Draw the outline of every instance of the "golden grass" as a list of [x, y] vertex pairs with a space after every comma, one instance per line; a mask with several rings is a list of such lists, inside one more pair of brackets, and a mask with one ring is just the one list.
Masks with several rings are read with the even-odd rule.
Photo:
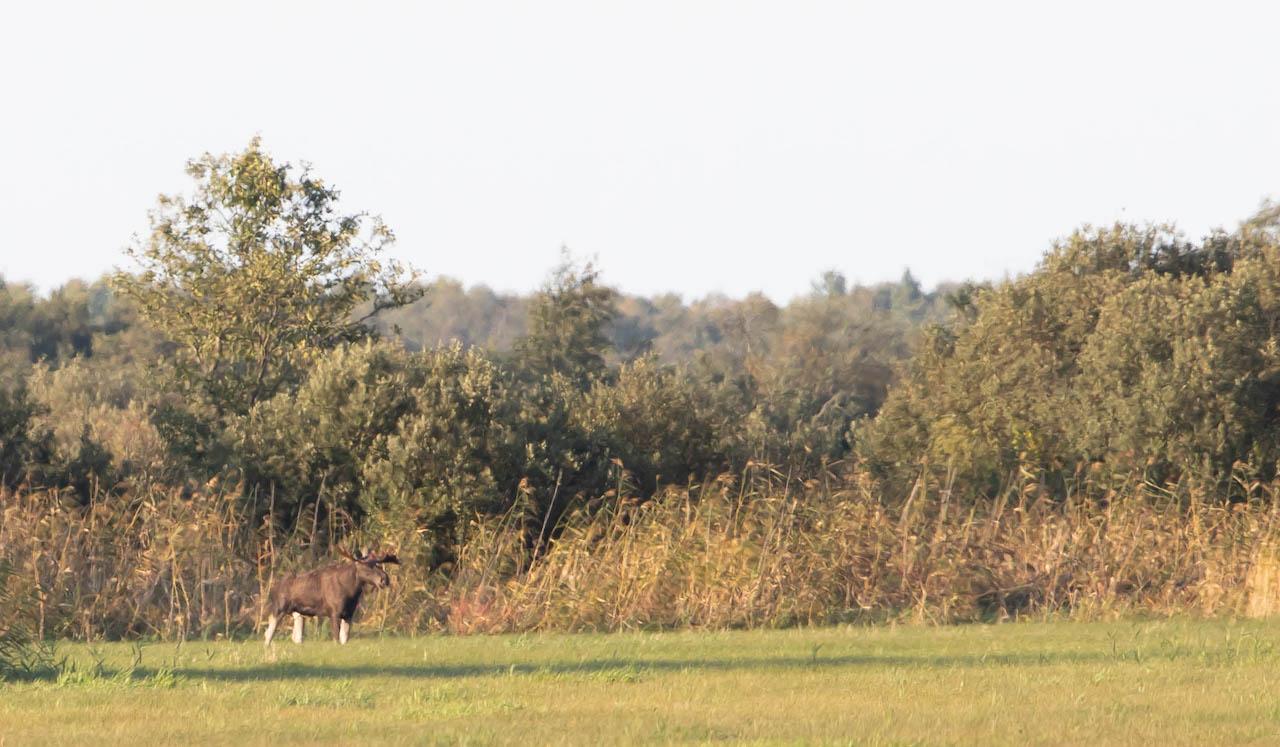
[[[524, 546], [526, 518], [512, 515], [475, 520], [455, 564], [430, 573], [413, 526], [381, 540], [396, 544], [404, 561], [391, 591], [368, 600], [363, 623], [395, 631], [510, 632], [541, 630], [602, 631], [665, 628], [747, 628], [890, 620], [941, 623], [1026, 617], [1109, 619], [1124, 615], [1268, 616], [1280, 603], [1276, 486], [1255, 486], [1251, 502], [1225, 503], [1191, 489], [1160, 490], [1142, 485], [1098, 499], [1052, 500], [1031, 484], [1007, 491], [993, 501], [963, 498], [922, 479], [903, 501], [887, 502], [865, 478], [790, 486], [758, 467], [643, 503], [611, 495], [592, 512], [565, 518], [554, 543], [534, 553]], [[140, 636], [183, 638], [246, 634], [259, 625], [261, 593], [279, 572], [328, 560], [328, 539], [347, 528], [303, 521], [292, 533], [249, 520], [256, 509], [237, 492], [213, 485], [184, 494], [154, 490], [135, 495], [105, 496], [82, 508], [50, 492], [5, 493], [0, 531], [0, 554], [34, 598], [40, 634], [88, 639]]]
[[570, 522], [547, 552], [514, 573], [498, 569], [492, 558], [510, 556], [516, 532], [497, 523], [479, 527], [447, 589], [447, 626], [456, 633], [543, 630], [616, 630], [662, 627], [731, 628], [895, 619], [931, 623], [1000, 619], [1029, 615], [1098, 619], [1133, 613], [1158, 614], [1234, 615], [1258, 608], [1259, 600], [1276, 596], [1275, 584], [1258, 586], [1259, 562], [1270, 562], [1254, 550], [1275, 541], [1276, 513], [1270, 501], [1231, 505], [1194, 498], [1185, 501], [1157, 492], [1114, 497], [1104, 505], [1091, 501], [1054, 501], [1021, 491], [986, 505], [957, 501], [945, 491], [931, 499], [921, 487], [903, 504], [889, 507], [871, 493], [855, 489], [752, 495], [723, 486], [717, 494], [678, 492], [639, 506], [619, 505], [588, 518]]

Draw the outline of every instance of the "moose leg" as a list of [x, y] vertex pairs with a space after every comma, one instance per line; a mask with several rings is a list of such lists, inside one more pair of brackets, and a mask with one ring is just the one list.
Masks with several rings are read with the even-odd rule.
[[342, 634], [342, 621], [340, 615], [336, 614], [330, 617], [331, 625], [331, 633], [335, 642], [341, 643], [345, 643]]
[[293, 621], [292, 639], [295, 644], [301, 644], [303, 641], [303, 619], [301, 614], [297, 612], [292, 613]]
[[272, 614], [269, 618], [268, 624], [265, 635], [265, 645], [270, 647], [279, 619], [276, 614]]
[[345, 644], [349, 641], [350, 626], [350, 622], [344, 618], [339, 620], [339, 641], [341, 644]]

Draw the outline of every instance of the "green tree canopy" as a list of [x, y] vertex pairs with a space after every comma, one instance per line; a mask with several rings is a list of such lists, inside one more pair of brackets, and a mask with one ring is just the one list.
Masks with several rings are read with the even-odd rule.
[[906, 477], [923, 461], [953, 471], [953, 476], [990, 488], [1029, 468], [1057, 487], [1089, 475], [1145, 473], [1153, 481], [1173, 480], [1189, 473], [1223, 479], [1242, 462], [1269, 478], [1280, 458], [1280, 336], [1280, 255], [1265, 210], [1235, 233], [1214, 232], [1199, 242], [1190, 242], [1166, 225], [1080, 230], [1048, 252], [1035, 273], [988, 289], [966, 289], [962, 311], [952, 326], [933, 328], [889, 396], [875, 421], [860, 428], [859, 449], [873, 467]]
[[380, 220], [362, 213], [342, 213], [338, 208], [339, 193], [303, 167], [295, 174], [291, 165], [274, 161], [255, 138], [241, 154], [205, 155], [189, 162], [186, 170], [196, 183], [191, 196], [162, 196], [152, 214], [150, 235], [127, 252], [139, 267], [138, 273], [117, 272], [113, 285], [136, 304], [143, 317], [178, 346], [173, 368], [186, 393], [198, 395], [219, 415], [247, 413], [257, 403], [298, 382], [300, 371], [315, 351], [371, 334], [365, 322], [382, 310], [407, 304], [422, 294], [410, 270], [380, 256], [394, 237]]
[[558, 373], [567, 377], [585, 388], [592, 377], [606, 369], [605, 355], [611, 346], [607, 328], [617, 315], [617, 292], [599, 282], [599, 273], [590, 262], [579, 268], [567, 256], [553, 272], [551, 278], [530, 304], [527, 336], [517, 343], [517, 350], [527, 369], [538, 374]]

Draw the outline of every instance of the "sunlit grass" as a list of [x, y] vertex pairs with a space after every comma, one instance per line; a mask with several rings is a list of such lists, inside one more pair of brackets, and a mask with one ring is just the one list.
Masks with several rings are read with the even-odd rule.
[[286, 642], [267, 655], [258, 642], [62, 646], [71, 666], [59, 679], [4, 686], [0, 715], [4, 743], [290, 743], [378, 741], [400, 743], [565, 743], [707, 741], [870, 744], [1261, 743], [1280, 741], [1280, 631], [1267, 623], [1166, 621], [1110, 623], [1033, 623], [990, 626], [866, 628], [745, 632], [358, 639], [344, 649], [320, 640], [296, 647]]

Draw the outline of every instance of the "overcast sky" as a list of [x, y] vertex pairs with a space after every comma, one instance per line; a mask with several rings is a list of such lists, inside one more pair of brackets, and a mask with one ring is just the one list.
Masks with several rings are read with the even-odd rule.
[[538, 286], [565, 244], [579, 256], [596, 256], [607, 280], [632, 293], [739, 294], [758, 289], [783, 302], [831, 267], [862, 283], [898, 277], [906, 266], [927, 284], [949, 279], [996, 278], [1029, 270], [1052, 241], [1085, 222], [1175, 221], [1193, 238], [1216, 226], [1233, 227], [1266, 197], [1280, 195], [1279, 3], [698, 2], [332, 3], [308, 2], [8, 3], [0, 14], [0, 276], [49, 288], [73, 276], [94, 277], [122, 261], [121, 248], [144, 230], [157, 193], [188, 189], [183, 163], [199, 153], [240, 150], [256, 133], [279, 159], [308, 162], [343, 193], [343, 207], [381, 214], [399, 237], [393, 253], [428, 272], [520, 292]]

